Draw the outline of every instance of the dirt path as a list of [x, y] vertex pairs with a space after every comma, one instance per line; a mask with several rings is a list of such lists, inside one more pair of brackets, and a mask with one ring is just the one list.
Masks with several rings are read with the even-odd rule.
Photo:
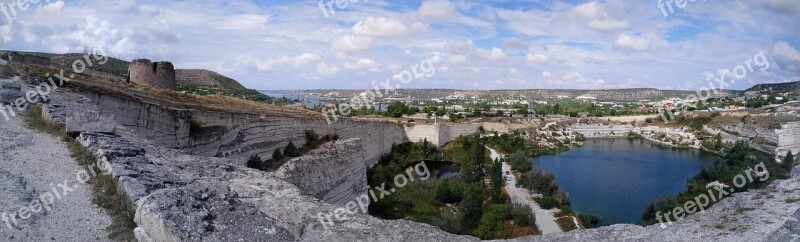
[[[532, 198], [528, 190], [524, 188], [516, 188], [515, 185], [517, 182], [516, 177], [511, 176], [511, 181], [507, 181], [505, 185], [505, 189], [514, 203], [525, 204], [529, 205], [535, 214], [537, 227], [541, 230], [542, 234], [559, 233], [563, 232], [558, 225], [552, 211], [542, 209]], [[490, 156], [492, 160], [503, 157], [503, 156], [493, 149], [489, 148], [491, 154]], [[502, 167], [504, 176], [511, 171], [511, 166], [504, 162]]]
[[[22, 117], [17, 117], [7, 121], [0, 116], [0, 241], [108, 241], [105, 229], [111, 222], [110, 217], [103, 210], [92, 203], [92, 185], [79, 182], [79, 172], [84, 171], [71, 157], [65, 143], [52, 136], [25, 128]], [[80, 173], [83, 178], [88, 173]]]

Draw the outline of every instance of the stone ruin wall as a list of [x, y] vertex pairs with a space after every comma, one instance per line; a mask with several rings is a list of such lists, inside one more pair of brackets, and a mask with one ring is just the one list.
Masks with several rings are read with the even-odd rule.
[[152, 62], [147, 59], [134, 59], [129, 66], [130, 78], [130, 82], [135, 83], [140, 83], [159, 88], [171, 90], [176, 88], [177, 86], [174, 66], [169, 62]]

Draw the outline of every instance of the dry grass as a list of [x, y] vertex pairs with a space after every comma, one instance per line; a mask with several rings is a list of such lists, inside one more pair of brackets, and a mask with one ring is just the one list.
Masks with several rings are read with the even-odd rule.
[[578, 229], [574, 222], [573, 217], [563, 217], [556, 220], [556, 221], [560, 228], [565, 232], [573, 230]]
[[518, 238], [526, 236], [535, 235], [541, 235], [541, 231], [534, 227], [526, 226], [522, 226], [516, 225], [511, 221], [507, 221], [505, 225], [506, 228], [503, 235], [501, 235], [497, 238], [507, 239]]

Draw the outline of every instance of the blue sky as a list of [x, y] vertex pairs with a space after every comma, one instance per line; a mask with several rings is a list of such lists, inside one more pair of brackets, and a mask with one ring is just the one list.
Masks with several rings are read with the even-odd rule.
[[770, 63], [764, 72], [757, 67], [728, 88], [743, 89], [756, 83], [800, 81], [800, 0], [696, 1], [680, 6], [667, 0], [543, 1], [510, 0], [478, 1], [439, 0], [405, 1], [358, 0], [341, 9], [334, 5], [335, 14], [326, 9], [327, 17], [319, 7], [321, 1], [226, 1], [206, 0], [188, 1], [98, 0], [42, 1], [26, 9], [12, 8], [18, 13], [9, 20], [0, 11], [0, 49], [54, 52], [81, 52], [86, 47], [101, 47], [111, 55], [125, 59], [142, 58], [172, 61], [179, 68], [210, 69], [235, 78], [250, 88], [267, 89], [365, 88], [375, 82], [382, 82], [426, 59], [436, 66], [436, 74], [429, 78], [402, 84], [402, 88], [504, 89], [567, 88], [585, 89], [646, 87], [693, 90], [708, 86], [708, 78], [747, 63], [761, 52]]

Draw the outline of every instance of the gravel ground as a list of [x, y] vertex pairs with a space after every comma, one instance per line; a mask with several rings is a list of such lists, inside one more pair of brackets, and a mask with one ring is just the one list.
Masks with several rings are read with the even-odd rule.
[[[78, 179], [78, 173], [84, 170], [71, 157], [65, 143], [54, 137], [25, 128], [22, 116], [7, 121], [0, 115], [0, 241], [108, 241], [105, 229], [111, 222], [111, 218], [103, 210], [92, 203], [92, 188], [90, 184], [81, 184]], [[49, 196], [53, 197], [49, 212], [35, 201], [46, 200]], [[33, 209], [30, 216], [23, 206]], [[81, 178], [86, 177], [86, 173], [81, 173]]]

